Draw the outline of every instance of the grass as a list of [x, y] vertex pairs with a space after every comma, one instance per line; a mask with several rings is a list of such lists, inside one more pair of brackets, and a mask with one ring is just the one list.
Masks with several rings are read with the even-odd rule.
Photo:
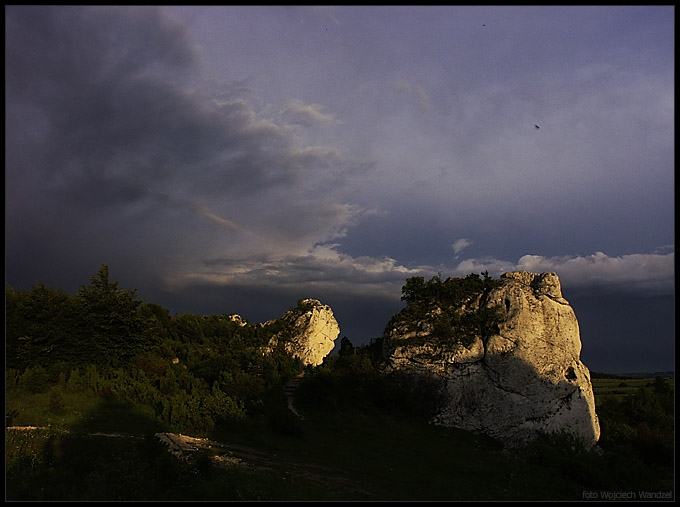
[[[451, 428], [436, 427], [394, 414], [378, 417], [349, 412], [340, 412], [334, 417], [327, 415], [312, 416], [307, 436], [315, 455], [307, 458], [322, 460], [330, 458], [335, 465], [346, 471], [351, 482], [371, 491], [379, 500], [437, 500], [552, 499], [571, 485], [559, 479], [558, 486], [548, 492], [545, 488], [533, 488], [537, 484], [555, 484], [554, 479], [504, 453], [496, 442], [490, 439]], [[330, 435], [328, 428], [338, 428]], [[539, 482], [532, 481], [541, 475]]]
[[[654, 472], [584, 452], [573, 455], [559, 447], [537, 447], [523, 456], [506, 453], [495, 440], [459, 430], [430, 425], [410, 413], [344, 406], [330, 408], [295, 402], [305, 419], [300, 421], [286, 410], [284, 398], [266, 400], [267, 409], [260, 418], [216, 429], [210, 438], [242, 449], [245, 466], [217, 467], [210, 457], [217, 449], [196, 452], [188, 463], [174, 458], [151, 434], [162, 430], [150, 412], [83, 393], [64, 393], [62, 414], [49, 411], [50, 393], [31, 394], [14, 390], [7, 393], [7, 410], [19, 410], [12, 424], [52, 427], [28, 432], [6, 431], [6, 468], [7, 500], [297, 500], [302, 501], [325, 500], [414, 500], [492, 500], [582, 500], [584, 491], [614, 488], [655, 490], [672, 487], [672, 482], [655, 480]], [[626, 388], [619, 379], [594, 379], [596, 398], [623, 395], [612, 391], [645, 387], [650, 379], [625, 379]], [[137, 439], [95, 437], [88, 433], [105, 431], [138, 434]]]
[[117, 432], [142, 434], [146, 432], [163, 431], [163, 426], [157, 422], [151, 410], [147, 407], [131, 407], [113, 400], [106, 400], [89, 393], [58, 390], [61, 401], [59, 410], [51, 402], [55, 389], [40, 393], [30, 393], [18, 387], [6, 392], [6, 414], [11, 414], [11, 421], [6, 421], [13, 426], [35, 426], [50, 427], [56, 431], [65, 430], [81, 430], [89, 432]]
[[35, 393], [30, 393], [20, 388], [16, 388], [6, 393], [6, 414], [13, 414], [11, 424], [17, 426], [50, 426], [65, 429], [81, 423], [90, 414], [95, 413], [100, 400], [96, 397], [83, 393], [63, 393], [64, 409], [60, 414], [50, 410], [50, 400], [51, 392]]
[[304, 420], [300, 434], [288, 436], [265, 431], [236, 439], [276, 458], [266, 467], [249, 466], [220, 469], [197, 456], [191, 463], [182, 463], [163, 451], [149, 452], [150, 443], [141, 440], [94, 437], [83, 434], [61, 434], [53, 430], [35, 430], [29, 433], [9, 432], [7, 456], [9, 499], [38, 500], [311, 500], [511, 500], [556, 499], [571, 498], [581, 489], [570, 481], [552, 477], [549, 472], [523, 463], [502, 452], [495, 442], [457, 430], [433, 427], [386, 416], [378, 420], [357, 413], [338, 413], [336, 417], [316, 415]]

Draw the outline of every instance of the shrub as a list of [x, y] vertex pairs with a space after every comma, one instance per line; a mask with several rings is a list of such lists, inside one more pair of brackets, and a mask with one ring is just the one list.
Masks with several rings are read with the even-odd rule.
[[49, 410], [52, 414], [59, 415], [64, 413], [66, 408], [65, 403], [63, 396], [61, 392], [58, 388], [53, 388], [50, 392], [50, 396], [48, 406]]
[[608, 475], [603, 458], [596, 450], [588, 448], [583, 441], [573, 434], [565, 431], [550, 433], [541, 433], [532, 441], [519, 451], [520, 456], [529, 463], [554, 470], [562, 476], [570, 478], [582, 484], [593, 487], [601, 485]]
[[39, 365], [27, 368], [21, 376], [19, 383], [31, 393], [35, 394], [36, 393], [46, 392], [49, 386], [48, 384], [49, 378], [47, 371], [42, 366]]
[[649, 387], [642, 387], [633, 394], [620, 399], [607, 399], [598, 405], [597, 410], [601, 428], [600, 446], [607, 451], [624, 452], [649, 464], [664, 466], [673, 465], [674, 449], [674, 395], [672, 385], [662, 379], [656, 381]]
[[168, 366], [168, 361], [164, 359], [154, 352], [145, 351], [147, 352], [142, 352], [133, 358], [133, 364], [138, 368], [144, 372], [146, 376], [153, 378], [162, 376], [165, 372]]
[[6, 389], [8, 390], [12, 389], [17, 386], [20, 378], [20, 374], [18, 370], [14, 369], [8, 369], [5, 374], [6, 382]]
[[282, 406], [277, 406], [267, 417], [268, 427], [275, 433], [286, 436], [292, 436], [296, 437], [302, 435], [302, 425], [300, 419], [286, 407]]

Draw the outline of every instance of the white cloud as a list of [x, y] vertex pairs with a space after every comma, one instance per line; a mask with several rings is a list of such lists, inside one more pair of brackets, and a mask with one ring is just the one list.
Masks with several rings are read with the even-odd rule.
[[369, 295], [399, 299], [401, 288], [406, 279], [413, 276], [431, 276], [432, 268], [425, 266], [413, 268], [406, 267], [390, 257], [379, 258], [366, 256], [353, 257], [338, 250], [338, 243], [323, 243], [310, 248], [305, 255], [274, 255], [267, 253], [255, 256], [251, 255], [239, 258], [229, 257], [211, 259], [195, 269], [181, 274], [174, 274], [165, 281], [176, 290], [187, 284], [200, 283], [268, 288], [294, 287], [311, 290], [317, 289], [331, 290], [351, 295]]
[[493, 278], [510, 271], [555, 272], [560, 278], [563, 288], [574, 289], [612, 290], [647, 295], [668, 294], [674, 291], [674, 254], [633, 254], [616, 257], [610, 257], [601, 252], [586, 256], [545, 257], [536, 255], [524, 255], [516, 262], [490, 258], [466, 259], [451, 269], [432, 266], [408, 267], [389, 257], [352, 256], [341, 252], [339, 243], [320, 243], [301, 255], [292, 252], [265, 253], [237, 258], [233, 256], [213, 258], [192, 270], [182, 274], [174, 273], [168, 283], [176, 289], [197, 283], [205, 283], [229, 286], [245, 286], [262, 289], [292, 287], [308, 291], [323, 290], [346, 294], [396, 299], [401, 296], [401, 288], [408, 277], [422, 276], [428, 279], [438, 272], [445, 276], [462, 277], [487, 271]]
[[306, 104], [302, 101], [297, 99], [290, 99], [282, 113], [284, 118], [292, 123], [306, 126], [317, 125], [330, 124], [337, 121], [333, 114], [326, 113], [322, 112], [323, 106], [319, 104]]
[[492, 276], [498, 276], [503, 272], [519, 270], [534, 272], [556, 272], [560, 278], [563, 287], [584, 288], [588, 287], [603, 288], [632, 292], [669, 294], [674, 292], [674, 252], [663, 254], [654, 253], [646, 254], [633, 254], [611, 257], [602, 252], [597, 252], [591, 255], [577, 256], [547, 257], [536, 255], [524, 255], [515, 263], [494, 259], [465, 259], [455, 268], [456, 276], [463, 276], [472, 272], [479, 273], [487, 269]]
[[464, 249], [473, 244], [473, 241], [470, 240], [466, 238], [461, 238], [457, 240], [451, 245], [457, 257]]

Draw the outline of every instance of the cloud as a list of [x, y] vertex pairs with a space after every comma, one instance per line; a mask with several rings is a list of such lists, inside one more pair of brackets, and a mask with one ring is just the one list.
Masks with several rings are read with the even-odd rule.
[[451, 245], [457, 258], [461, 251], [470, 246], [474, 243], [470, 240], [466, 238], [461, 238], [457, 240]]
[[455, 270], [458, 276], [473, 272], [477, 273], [487, 270], [494, 276], [498, 276], [503, 272], [519, 270], [534, 272], [556, 272], [560, 278], [563, 287], [579, 289], [591, 288], [643, 294], [674, 294], [674, 252], [663, 254], [656, 253], [644, 254], [633, 254], [611, 257], [602, 252], [597, 252], [591, 255], [547, 257], [536, 255], [524, 255], [515, 263], [491, 258], [483, 259], [467, 259], [458, 264]]
[[[549, 257], [536, 255], [524, 255], [514, 262], [492, 258], [466, 259], [454, 266], [438, 265], [407, 266], [390, 257], [354, 256], [342, 252], [340, 243], [325, 242], [316, 244], [303, 254], [297, 255], [288, 254], [272, 255], [264, 252], [259, 255], [240, 258], [229, 257], [208, 259], [203, 262], [203, 268], [176, 278], [176, 282], [182, 278], [184, 283], [198, 281], [219, 284], [233, 284], [262, 287], [295, 286], [302, 288], [330, 290], [336, 292], [394, 298], [399, 296], [401, 287], [406, 279], [415, 276], [431, 277], [438, 272], [446, 276], [463, 277], [471, 273], [479, 274], [485, 271], [496, 277], [508, 271], [555, 272], [560, 276], [563, 287], [573, 290], [613, 291], [627, 294], [648, 295], [666, 295], [674, 293], [674, 253], [633, 254], [611, 257], [601, 252], [590, 255]], [[461, 250], [473, 242], [462, 237], [454, 243]]]
[[300, 100], [296, 99], [290, 99], [287, 104], [282, 114], [290, 123], [306, 126], [312, 126], [336, 123], [337, 121], [333, 114], [322, 113], [323, 106], [319, 104], [306, 104]]
[[[172, 259], [171, 263], [158, 262], [155, 271], [189, 271], [207, 255], [239, 256], [248, 254], [281, 257], [303, 255], [316, 244], [342, 237], [365, 209], [352, 203], [342, 175], [361, 168], [332, 146], [308, 146], [298, 138], [296, 126], [335, 123], [334, 115], [322, 112], [322, 106], [291, 99], [286, 106], [287, 115], [276, 119], [257, 112], [252, 104], [261, 102], [241, 81], [203, 81], [200, 57], [183, 24], [157, 8], [9, 7], [7, 21], [8, 43], [6, 52], [8, 129], [7, 146], [8, 230], [18, 232], [29, 215], [35, 235], [54, 228], [49, 215], [39, 216], [33, 203], [59, 210], [61, 237], [88, 238], [86, 245], [131, 244], [139, 257]], [[9, 258], [25, 257], [24, 243], [10, 241]], [[39, 263], [35, 250], [30, 255]]]
[[401, 294], [401, 288], [406, 278], [413, 276], [423, 276], [431, 274], [431, 267], [421, 267], [409, 268], [386, 256], [381, 258], [366, 256], [353, 257], [338, 250], [339, 245], [335, 243], [321, 243], [311, 248], [303, 255], [273, 255], [265, 253], [237, 258], [233, 256], [206, 259], [201, 267], [185, 273], [175, 273], [167, 279], [167, 285], [177, 291], [189, 286], [200, 284], [208, 284], [222, 286], [244, 286], [265, 289], [280, 289], [291, 287], [311, 293], [321, 290], [338, 294], [377, 297], [398, 300]]

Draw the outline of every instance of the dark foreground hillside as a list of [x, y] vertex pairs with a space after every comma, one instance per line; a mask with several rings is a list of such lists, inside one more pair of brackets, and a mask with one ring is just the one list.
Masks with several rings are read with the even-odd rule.
[[[658, 496], [674, 496], [672, 462], [653, 463], [664, 456], [635, 455], [634, 447], [618, 443], [619, 448], [597, 453], [583, 449], [569, 439], [545, 440], [519, 454], [507, 454], [494, 440], [457, 430], [431, 426], [411, 411], [418, 401], [393, 392], [378, 402], [372, 395], [360, 396], [369, 385], [322, 369], [300, 386], [294, 400], [303, 421], [287, 409], [281, 389], [264, 398], [262, 417], [216, 428], [210, 435], [209, 444], [178, 459], [152, 434], [163, 429], [142, 413], [124, 404], [100, 400], [70, 429], [6, 430], [6, 500], [478, 500], [579, 500], [608, 492], [651, 492]], [[374, 394], [388, 395], [385, 386], [374, 386]], [[603, 435], [614, 425], [603, 419]], [[339, 396], [318, 398], [321, 393]], [[132, 434], [132, 427], [145, 431]]]

